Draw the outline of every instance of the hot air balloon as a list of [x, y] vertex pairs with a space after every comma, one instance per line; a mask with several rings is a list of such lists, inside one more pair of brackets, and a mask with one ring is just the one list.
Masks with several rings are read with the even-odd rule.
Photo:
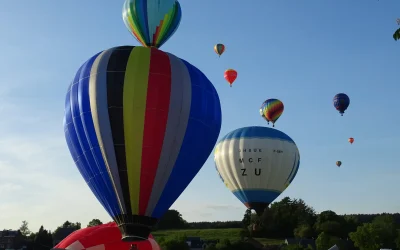
[[268, 119], [264, 114], [263, 111], [262, 106], [259, 111], [261, 117], [265, 119], [267, 122], [268, 125], [270, 121]]
[[237, 129], [227, 134], [217, 143], [214, 155], [214, 159], [217, 171], [221, 179], [227, 187], [247, 208], [254, 209], [259, 216], [263, 214], [265, 209], [288, 187], [295, 177], [299, 168], [300, 160], [299, 150], [293, 140], [287, 135], [281, 131], [266, 127], [252, 126]]
[[231, 88], [234, 81], [235, 81], [237, 77], [237, 73], [236, 71], [232, 69], [227, 69], [229, 70], [226, 70], [224, 74], [224, 78], [229, 82], [230, 86]]
[[337, 161], [336, 164], [339, 168], [342, 164], [342, 162], [341, 161]]
[[[396, 30], [393, 34], [393, 37], [395, 41], [400, 40], [400, 28]], [[399, 26], [400, 24], [400, 18], [396, 18], [398, 19], [396, 21]]]
[[223, 54], [225, 50], [225, 46], [222, 44], [217, 44], [214, 46], [214, 50], [219, 56], [219, 57]]
[[354, 142], [354, 138], [349, 138], [348, 141], [352, 144]]
[[180, 23], [182, 14], [179, 2], [175, 0], [126, 0], [123, 7], [123, 20], [126, 26], [131, 33], [143, 46], [160, 48], [176, 31]]
[[272, 122], [273, 126], [273, 128], [276, 121], [277, 121], [282, 114], [284, 110], [284, 106], [282, 102], [280, 100], [276, 99], [268, 99], [261, 105], [260, 112], [261, 116], [267, 121], [269, 125], [269, 121]]
[[350, 99], [349, 98], [346, 94], [342, 93], [336, 94], [333, 100], [334, 107], [338, 110], [341, 115], [343, 116], [344, 112], [348, 107], [350, 103]]
[[[53, 249], [74, 249], [78, 250], [82, 249], [115, 250], [128, 250], [132, 249], [132, 242], [125, 242], [121, 241], [121, 233], [116, 223], [111, 222], [113, 223], [109, 223], [93, 227], [89, 227], [75, 231], [68, 236], [54, 247]], [[161, 250], [160, 246], [159, 246], [150, 233], [148, 240], [134, 243], [137, 249], [142, 250]]]
[[216, 143], [221, 127], [221, 108], [218, 95], [213, 85], [201, 71], [186, 61], [166, 52], [153, 48], [123, 46], [109, 49], [96, 54], [81, 66], [69, 88], [66, 97], [64, 123], [65, 138], [74, 161], [81, 174], [96, 197], [120, 228], [124, 240], [130, 241], [147, 239], [151, 229], [185, 189], [204, 164]]

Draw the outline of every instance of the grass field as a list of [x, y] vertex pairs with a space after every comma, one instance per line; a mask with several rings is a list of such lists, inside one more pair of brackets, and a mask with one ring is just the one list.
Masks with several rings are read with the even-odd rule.
[[[232, 242], [239, 241], [240, 239], [240, 233], [241, 229], [233, 228], [235, 229], [202, 229], [180, 230], [176, 230], [156, 231], [151, 233], [157, 241], [162, 237], [167, 238], [179, 236], [196, 237], [200, 237], [205, 240], [217, 240], [217, 239], [221, 240], [228, 239]], [[283, 243], [283, 240], [276, 239], [256, 238], [256, 240], [265, 245], [277, 245]]]

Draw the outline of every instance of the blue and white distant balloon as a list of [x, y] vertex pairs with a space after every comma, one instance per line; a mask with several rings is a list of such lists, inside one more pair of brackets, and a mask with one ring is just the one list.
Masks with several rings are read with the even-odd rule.
[[300, 162], [300, 156], [299, 151], [294, 141], [286, 134], [278, 130], [266, 127], [251, 126], [237, 129], [229, 133], [218, 142], [215, 151], [214, 159], [217, 171], [222, 180], [230, 191], [243, 203], [249, 208], [255, 210], [258, 215], [261, 215], [268, 206], [288, 187], [295, 177], [299, 168]]

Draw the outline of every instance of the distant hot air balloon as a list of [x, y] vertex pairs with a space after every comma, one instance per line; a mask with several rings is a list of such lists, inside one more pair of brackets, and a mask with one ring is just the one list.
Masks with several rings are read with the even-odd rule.
[[138, 41], [145, 47], [154, 47], [159, 48], [175, 33], [180, 23], [182, 14], [179, 2], [175, 0], [126, 0], [123, 7], [123, 20], [127, 28]]
[[349, 138], [348, 141], [352, 144], [354, 142], [354, 138]]
[[268, 125], [270, 121], [268, 119], [264, 114], [263, 111], [262, 106], [259, 111], [261, 117], [265, 119], [267, 122]]
[[225, 49], [225, 46], [222, 44], [216, 44], [214, 47], [214, 51], [220, 56], [224, 53]]
[[336, 164], [339, 168], [342, 164], [342, 162], [341, 161], [337, 161]]
[[[73, 232], [54, 247], [53, 249], [72, 249], [115, 250], [128, 250], [132, 249], [132, 242], [125, 242], [121, 241], [121, 233], [116, 223], [112, 222], [112, 223], [103, 224], [97, 226], [84, 228]], [[159, 246], [150, 233], [148, 240], [135, 243], [136, 249], [141, 250], [161, 250], [160, 246]]]
[[224, 74], [224, 78], [229, 82], [230, 86], [231, 88], [233, 83], [236, 80], [237, 76], [237, 71], [236, 71], [232, 69], [227, 69], [229, 70], [226, 70]]
[[221, 108], [218, 95], [213, 85], [201, 71], [189, 63], [173, 55], [154, 48], [123, 46], [109, 49], [95, 55], [81, 66], [70, 86], [66, 95], [64, 125], [65, 136], [70, 152], [77, 167], [93, 193], [120, 228], [124, 240], [129, 241], [147, 239], [151, 229], [175, 201], [199, 171], [207, 159], [217, 140], [221, 126]]
[[263, 118], [267, 120], [267, 121], [269, 125], [269, 121], [272, 122], [274, 128], [274, 124], [279, 118], [282, 114], [284, 110], [284, 106], [282, 102], [280, 100], [276, 99], [268, 99], [262, 104], [260, 109], [260, 113]]
[[336, 94], [333, 100], [334, 107], [338, 110], [341, 115], [343, 116], [344, 112], [348, 107], [350, 103], [350, 99], [349, 98], [346, 94], [342, 93]]
[[247, 208], [254, 209], [259, 216], [263, 214], [264, 210], [288, 187], [295, 177], [299, 168], [300, 160], [299, 150], [293, 140], [287, 135], [281, 131], [266, 127], [253, 126], [240, 128], [233, 131], [224, 136], [216, 145], [214, 157], [216, 168], [221, 179], [228, 188]]

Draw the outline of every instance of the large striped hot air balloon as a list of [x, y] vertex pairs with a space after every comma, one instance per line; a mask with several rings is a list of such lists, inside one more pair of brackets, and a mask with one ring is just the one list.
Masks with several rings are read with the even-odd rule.
[[122, 14], [124, 23], [133, 36], [145, 47], [154, 47], [159, 48], [173, 35], [179, 26], [181, 19], [182, 13], [180, 5], [178, 1], [174, 0], [126, 0], [123, 7], [123, 12]]
[[215, 144], [221, 128], [221, 109], [218, 95], [213, 85], [201, 71], [189, 63], [173, 55], [154, 48], [124, 46], [109, 49], [96, 54], [81, 66], [69, 88], [66, 96], [64, 126], [66, 140], [73, 159], [81, 174], [97, 198], [120, 228], [124, 239], [128, 241], [147, 239], [152, 227], [169, 208], [193, 179], [207, 159]]
[[217, 171], [221, 179], [229, 190], [248, 208], [254, 209], [259, 216], [263, 214], [266, 208], [288, 187], [295, 177], [299, 168], [300, 162], [300, 158], [299, 151], [295, 143], [289, 136], [282, 132], [271, 128], [265, 127], [252, 126], [240, 128], [233, 131], [224, 136], [217, 144], [215, 148], [214, 159]]

